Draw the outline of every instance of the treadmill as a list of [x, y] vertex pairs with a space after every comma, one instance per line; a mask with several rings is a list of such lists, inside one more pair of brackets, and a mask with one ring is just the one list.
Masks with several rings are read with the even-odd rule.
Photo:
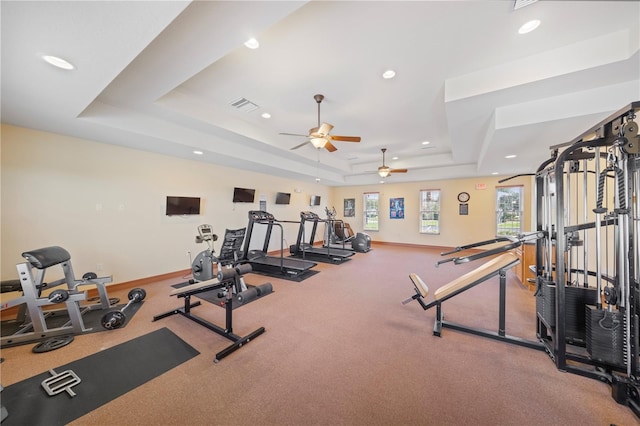
[[[297, 240], [296, 244], [290, 246], [290, 251], [291, 255], [297, 258], [308, 259], [322, 262], [339, 264], [351, 259], [349, 258], [355, 254], [355, 251], [336, 248], [330, 246], [324, 247], [314, 247], [313, 243], [319, 222], [327, 222], [320, 218], [316, 213], [308, 211], [304, 211], [300, 213], [301, 221]], [[308, 242], [304, 241], [305, 226], [305, 222], [313, 222], [313, 228]]]
[[[265, 211], [249, 211], [248, 215], [249, 219], [246, 238], [242, 257], [245, 262], [249, 263], [254, 271], [259, 272], [275, 277], [285, 277], [303, 279], [305, 275], [311, 274], [311, 269], [318, 264], [309, 260], [298, 259], [284, 256], [282, 228], [281, 221], [277, 221], [273, 215]], [[265, 237], [262, 250], [249, 250], [255, 224], [262, 224], [267, 226]], [[280, 256], [272, 256], [267, 254], [272, 231], [274, 225], [280, 227], [281, 233], [281, 245]]]

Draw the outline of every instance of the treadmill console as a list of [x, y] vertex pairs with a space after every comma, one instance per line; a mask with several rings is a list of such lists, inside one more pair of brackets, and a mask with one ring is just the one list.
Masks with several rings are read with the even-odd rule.
[[275, 217], [271, 214], [265, 211], [249, 211], [249, 218], [254, 221], [258, 222], [271, 221], [275, 221]]
[[318, 215], [316, 213], [309, 211], [302, 211], [300, 214], [301, 219], [305, 220], [306, 221], [317, 221], [320, 219]]

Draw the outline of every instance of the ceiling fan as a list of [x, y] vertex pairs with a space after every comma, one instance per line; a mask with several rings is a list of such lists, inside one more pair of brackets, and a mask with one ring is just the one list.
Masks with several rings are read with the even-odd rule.
[[386, 148], [382, 148], [381, 150], [383, 155], [383, 164], [378, 169], [378, 174], [383, 178], [387, 177], [388, 176], [393, 173], [405, 173], [409, 170], [405, 169], [392, 169], [389, 167], [385, 165], [385, 153], [387, 149]]
[[281, 135], [300, 136], [308, 137], [309, 140], [290, 149], [294, 150], [310, 143], [317, 149], [321, 149], [324, 148], [330, 152], [336, 151], [337, 149], [330, 141], [351, 142], [360, 142], [361, 138], [358, 136], [345, 136], [329, 135], [330, 132], [334, 126], [328, 123], [322, 122], [320, 120], [320, 105], [325, 96], [321, 94], [315, 94], [314, 98], [318, 106], [318, 126], [310, 129], [308, 135], [288, 133], [280, 133]]

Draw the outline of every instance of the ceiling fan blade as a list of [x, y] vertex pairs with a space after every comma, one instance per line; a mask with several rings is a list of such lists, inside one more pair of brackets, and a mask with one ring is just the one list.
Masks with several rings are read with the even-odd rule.
[[325, 145], [325, 149], [329, 151], [329, 152], [333, 152], [337, 150], [337, 149], [331, 142], [327, 141]]
[[305, 145], [309, 144], [312, 141], [307, 141], [303, 143], [298, 145], [291, 148], [290, 149], [290, 150], [294, 150], [300, 148]]
[[309, 135], [300, 134], [288, 133], [281, 132], [283, 133], [279, 133], [279, 135], [297, 136], [306, 137]]
[[392, 169], [391, 168], [390, 173], [405, 173], [409, 170], [405, 169]]
[[361, 141], [361, 137], [357, 136], [344, 136], [330, 135], [329, 138], [336, 141], [349, 142], [359, 142]]
[[333, 128], [334, 126], [328, 123], [325, 123], [323, 122], [317, 131], [320, 135], [328, 135]]

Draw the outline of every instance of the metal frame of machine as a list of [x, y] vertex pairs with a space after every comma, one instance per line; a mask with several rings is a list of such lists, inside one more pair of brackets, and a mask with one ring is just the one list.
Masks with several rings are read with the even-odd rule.
[[614, 400], [629, 407], [640, 417], [640, 385], [638, 359], [639, 321], [639, 289], [640, 251], [636, 241], [640, 233], [640, 141], [636, 119], [640, 102], [634, 102], [621, 109], [568, 143], [551, 147], [551, 157], [538, 168], [536, 178], [537, 231], [545, 235], [536, 242], [536, 287], [537, 335], [558, 369], [610, 383]]

